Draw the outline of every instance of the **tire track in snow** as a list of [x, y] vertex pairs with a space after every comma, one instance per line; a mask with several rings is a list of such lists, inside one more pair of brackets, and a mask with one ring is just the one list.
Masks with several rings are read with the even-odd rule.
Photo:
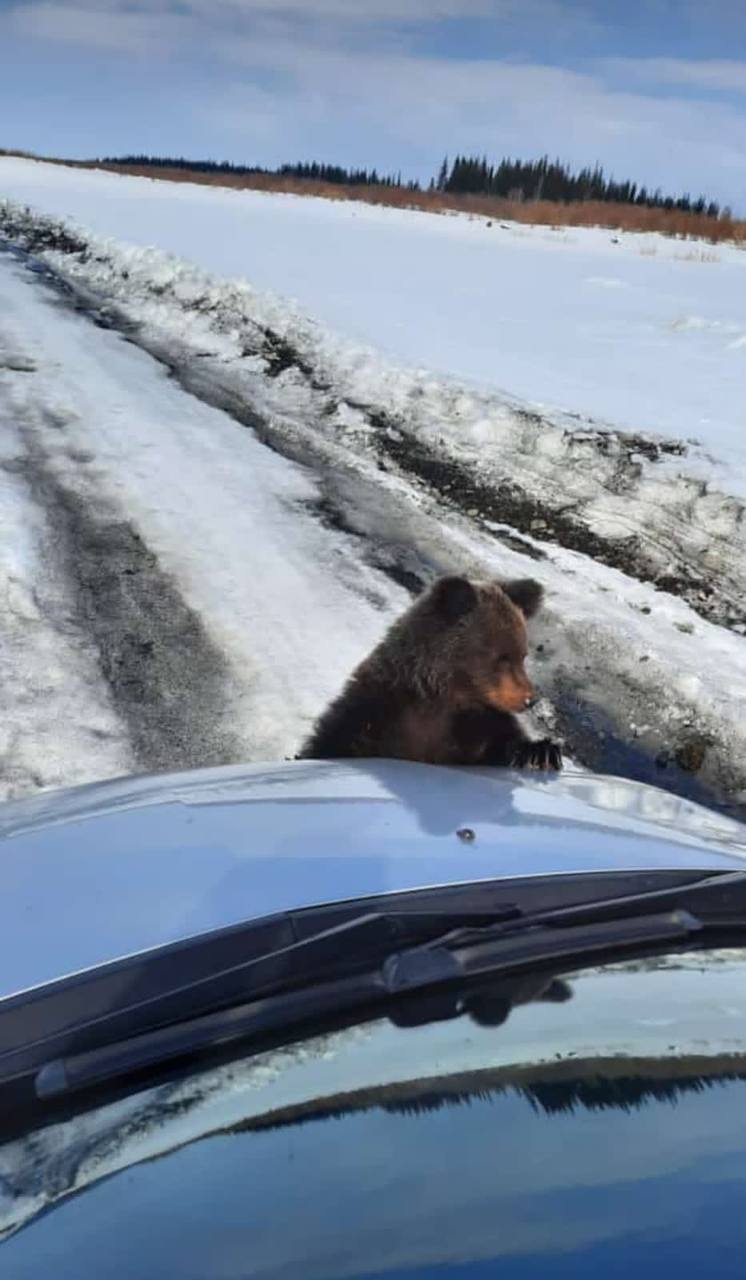
[[[60, 452], [60, 435], [65, 429], [65, 415], [34, 402], [32, 386], [36, 363], [0, 337], [0, 370], [28, 374], [28, 397], [15, 395], [3, 408], [7, 452], [0, 462], [7, 484], [13, 485], [27, 512], [33, 511], [37, 545], [50, 591], [39, 582], [38, 566], [27, 611], [36, 607], [50, 627], [70, 639], [101, 676], [110, 705], [128, 741], [122, 772], [135, 766], [147, 770], [226, 763], [240, 757], [239, 740], [225, 726], [226, 692], [231, 683], [227, 660], [210, 639], [200, 618], [184, 601], [177, 586], [132, 524], [95, 492], [85, 469], [91, 455], [69, 447]], [[0, 773], [7, 786], [23, 785], [17, 759], [20, 734], [10, 740]], [[32, 767], [25, 772], [31, 785], [45, 785], [44, 773]], [[65, 480], [59, 475], [60, 458], [67, 463]], [[6, 614], [13, 606], [6, 596]], [[15, 589], [16, 613], [20, 606]]]
[[113, 708], [125, 726], [137, 765], [146, 771], [228, 763], [241, 755], [237, 738], [225, 727], [226, 693], [230, 680], [228, 665], [207, 634], [199, 617], [184, 602], [177, 587], [129, 521], [60, 480], [38, 439], [27, 428], [22, 431], [27, 453], [17, 466], [35, 503], [43, 509], [52, 537], [50, 549], [59, 579], [66, 584], [72, 620], [94, 645]]
[[[41, 787], [70, 785], [130, 772], [136, 765], [125, 728], [114, 711], [100, 670], [96, 648], [75, 620], [66, 584], [61, 583], [54, 563], [57, 539], [48, 522], [46, 510], [32, 496], [26, 478], [26, 452], [19, 434], [17, 413], [7, 413], [4, 379], [0, 368], [0, 667], [0, 798], [10, 799]], [[0, 367], [3, 340], [0, 334]]]

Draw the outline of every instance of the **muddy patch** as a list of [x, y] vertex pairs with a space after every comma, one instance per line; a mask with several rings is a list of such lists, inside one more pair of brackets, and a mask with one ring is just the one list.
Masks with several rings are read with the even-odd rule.
[[628, 576], [680, 597], [698, 614], [709, 621], [737, 630], [746, 626], [746, 608], [738, 609], [718, 595], [709, 581], [683, 569], [678, 573], [661, 571], [637, 536], [614, 539], [600, 537], [569, 510], [561, 511], [530, 496], [517, 485], [480, 481], [468, 466], [444, 457], [399, 426], [388, 425], [375, 435], [375, 445], [381, 456], [391, 460], [404, 472], [414, 475], [443, 501], [482, 525], [498, 539], [508, 540], [515, 549], [539, 559], [544, 557], [540, 547], [516, 541], [515, 534], [496, 533], [491, 527], [493, 523], [511, 526], [513, 530], [541, 541], [552, 542], [619, 570]]

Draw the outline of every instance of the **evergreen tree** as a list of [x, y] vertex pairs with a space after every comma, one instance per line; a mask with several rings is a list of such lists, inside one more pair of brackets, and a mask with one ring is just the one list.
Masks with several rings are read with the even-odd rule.
[[602, 166], [598, 163], [575, 173], [558, 159], [551, 160], [546, 155], [536, 160], [527, 162], [505, 158], [496, 166], [490, 165], [486, 157], [470, 157], [458, 154], [450, 166], [445, 158], [434, 185], [437, 190], [458, 194], [492, 195], [510, 199], [568, 202], [589, 200], [637, 205], [719, 216], [719, 207], [713, 202], [707, 203], [703, 196], [695, 204], [687, 194], [676, 199], [663, 195], [660, 189], [650, 194], [647, 188], [629, 180], [621, 181], [606, 177]]

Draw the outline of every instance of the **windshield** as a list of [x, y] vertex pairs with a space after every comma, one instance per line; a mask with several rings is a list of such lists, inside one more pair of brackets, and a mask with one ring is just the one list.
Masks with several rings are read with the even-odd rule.
[[13, 1278], [37, 1280], [55, 1257], [55, 1273], [64, 1279], [93, 1273], [104, 1240], [112, 1277], [281, 1276], [301, 1266], [306, 1277], [481, 1277], [497, 1266], [510, 1277], [618, 1274], [633, 1263], [646, 1276], [660, 1275], [661, 1258], [681, 1275], [735, 1274], [745, 1238], [736, 1205], [746, 1186], [746, 1135], [739, 1120], [746, 1097], [746, 1039], [741, 1025], [746, 954], [736, 949], [691, 957], [671, 956], [567, 973], [514, 987], [509, 1016], [500, 1013], [500, 992], [455, 1020], [403, 1027], [385, 1019], [312, 1038], [149, 1089], [0, 1148], [4, 1176], [2, 1261]]

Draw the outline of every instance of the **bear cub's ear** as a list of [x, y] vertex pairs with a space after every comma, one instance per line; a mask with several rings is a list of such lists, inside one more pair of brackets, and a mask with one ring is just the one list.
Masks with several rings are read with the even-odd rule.
[[502, 589], [509, 598], [521, 611], [526, 619], [533, 617], [540, 607], [543, 597], [543, 586], [533, 579], [520, 579], [501, 583]]
[[454, 622], [469, 613], [476, 607], [478, 599], [477, 593], [473, 585], [465, 578], [458, 576], [448, 576], [437, 581], [432, 588], [432, 599], [440, 615], [449, 621]]

